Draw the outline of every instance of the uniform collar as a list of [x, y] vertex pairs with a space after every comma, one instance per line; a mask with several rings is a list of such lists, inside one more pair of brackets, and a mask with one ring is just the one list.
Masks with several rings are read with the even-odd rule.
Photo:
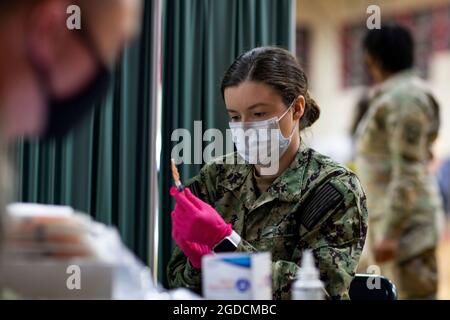
[[302, 194], [301, 186], [302, 186], [306, 165], [309, 160], [310, 149], [301, 143], [294, 159], [286, 170], [272, 184], [265, 193], [263, 193], [256, 203], [255, 187], [253, 179], [253, 165], [243, 164], [230, 165], [230, 169], [228, 170], [224, 180], [218, 184], [230, 191], [239, 191], [241, 199], [245, 195], [246, 199], [242, 199], [247, 206], [252, 207], [259, 206], [274, 199], [278, 199], [281, 201], [286, 201], [290, 202], [299, 200]]
[[271, 193], [272, 197], [277, 198], [281, 201], [285, 201], [290, 202], [299, 200], [302, 194], [302, 188], [304, 177], [305, 171], [308, 163], [310, 159], [310, 149], [301, 142], [298, 150], [294, 159], [289, 166], [283, 173], [283, 174], [274, 181], [267, 191], [267, 193]]
[[414, 69], [406, 69], [408, 70], [401, 71], [394, 74], [380, 84], [374, 86], [371, 90], [371, 94], [372, 98], [373, 98], [391, 90], [392, 88], [397, 86], [398, 84], [402, 83], [406, 80], [418, 77], [418, 72]]
[[253, 167], [254, 166], [244, 163], [241, 157], [240, 157], [236, 151], [233, 155], [234, 159], [233, 158], [234, 164], [224, 164], [225, 176], [223, 180], [219, 182], [219, 185], [223, 187], [228, 190], [232, 191], [240, 188], [247, 178], [252, 171]]

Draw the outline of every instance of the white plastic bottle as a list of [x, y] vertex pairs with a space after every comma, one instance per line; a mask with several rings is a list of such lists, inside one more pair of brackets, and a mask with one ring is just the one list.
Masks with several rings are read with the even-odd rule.
[[314, 258], [311, 250], [306, 250], [303, 254], [302, 260], [301, 267], [297, 273], [297, 280], [293, 283], [292, 288], [292, 300], [325, 300], [324, 289], [324, 285], [319, 276], [319, 271], [316, 267], [314, 262]]

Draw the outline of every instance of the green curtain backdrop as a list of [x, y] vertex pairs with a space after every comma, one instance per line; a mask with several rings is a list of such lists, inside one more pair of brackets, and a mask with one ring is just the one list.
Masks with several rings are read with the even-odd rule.
[[[203, 131], [210, 128], [216, 128], [224, 131], [228, 125], [228, 117], [225, 111], [220, 92], [220, 81], [225, 71], [239, 54], [254, 47], [266, 45], [275, 45], [292, 50], [293, 23], [292, 0], [166, 0], [163, 12], [163, 91], [162, 114], [162, 145], [160, 181], [159, 264], [158, 275], [161, 282], [166, 285], [165, 271], [172, 249], [170, 213], [174, 205], [168, 193], [172, 182], [169, 165], [172, 147], [177, 143], [170, 140], [173, 129], [186, 128], [193, 134], [194, 121], [201, 120], [203, 124]], [[202, 165], [179, 165], [182, 179], [187, 180], [199, 171]]]
[[148, 257], [148, 219], [149, 133], [150, 95], [152, 84], [151, 55], [152, 13], [150, 3], [146, 1], [141, 37], [125, 51], [121, 63], [117, 66], [112, 87], [104, 102], [93, 111], [83, 124], [62, 140], [47, 143], [37, 142], [21, 142], [17, 148], [16, 166], [18, 173], [18, 197], [20, 201], [70, 205], [79, 210], [90, 214], [98, 221], [118, 227], [124, 242], [145, 262]]

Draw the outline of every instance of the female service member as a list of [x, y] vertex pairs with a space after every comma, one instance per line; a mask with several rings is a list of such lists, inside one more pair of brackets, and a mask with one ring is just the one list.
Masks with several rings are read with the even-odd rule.
[[[290, 299], [290, 284], [295, 278], [304, 249], [312, 249], [326, 289], [332, 299], [348, 298], [348, 289], [354, 275], [365, 240], [367, 225], [366, 199], [357, 177], [347, 169], [302, 144], [299, 132], [312, 125], [319, 118], [320, 110], [314, 100], [309, 96], [307, 78], [297, 61], [289, 52], [278, 48], [264, 47], [254, 49], [238, 57], [226, 73], [222, 82], [222, 93], [230, 119], [230, 126], [237, 151], [204, 166], [198, 175], [190, 181], [182, 192], [175, 188], [170, 191], [177, 203], [172, 214], [172, 235], [177, 244], [167, 270], [170, 287], [184, 287], [199, 292], [201, 287], [201, 257], [207, 253], [228, 251], [245, 252], [270, 251], [272, 255], [273, 294], [275, 299]], [[262, 174], [264, 168], [263, 161], [252, 163], [253, 159], [245, 149], [254, 150], [257, 145], [268, 145], [264, 135], [244, 135], [250, 129], [275, 131], [277, 141], [271, 140], [271, 145], [278, 145], [277, 171], [270, 175]]]

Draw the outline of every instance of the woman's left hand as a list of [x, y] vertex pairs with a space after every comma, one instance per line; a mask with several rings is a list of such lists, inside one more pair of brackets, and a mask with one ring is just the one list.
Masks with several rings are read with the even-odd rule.
[[186, 187], [182, 193], [173, 187], [169, 193], [174, 197], [178, 204], [172, 214], [173, 226], [182, 238], [188, 241], [206, 245], [211, 249], [223, 239], [232, 233], [232, 229], [231, 224], [227, 224], [215, 209], [192, 194], [190, 190]]
[[192, 266], [197, 269], [201, 269], [201, 265], [202, 257], [207, 254], [211, 253], [211, 249], [206, 245], [202, 245], [197, 243], [189, 242], [185, 240], [179, 235], [179, 231], [174, 227], [172, 231], [172, 236], [175, 241], [179, 247], [183, 252], [189, 260]]

